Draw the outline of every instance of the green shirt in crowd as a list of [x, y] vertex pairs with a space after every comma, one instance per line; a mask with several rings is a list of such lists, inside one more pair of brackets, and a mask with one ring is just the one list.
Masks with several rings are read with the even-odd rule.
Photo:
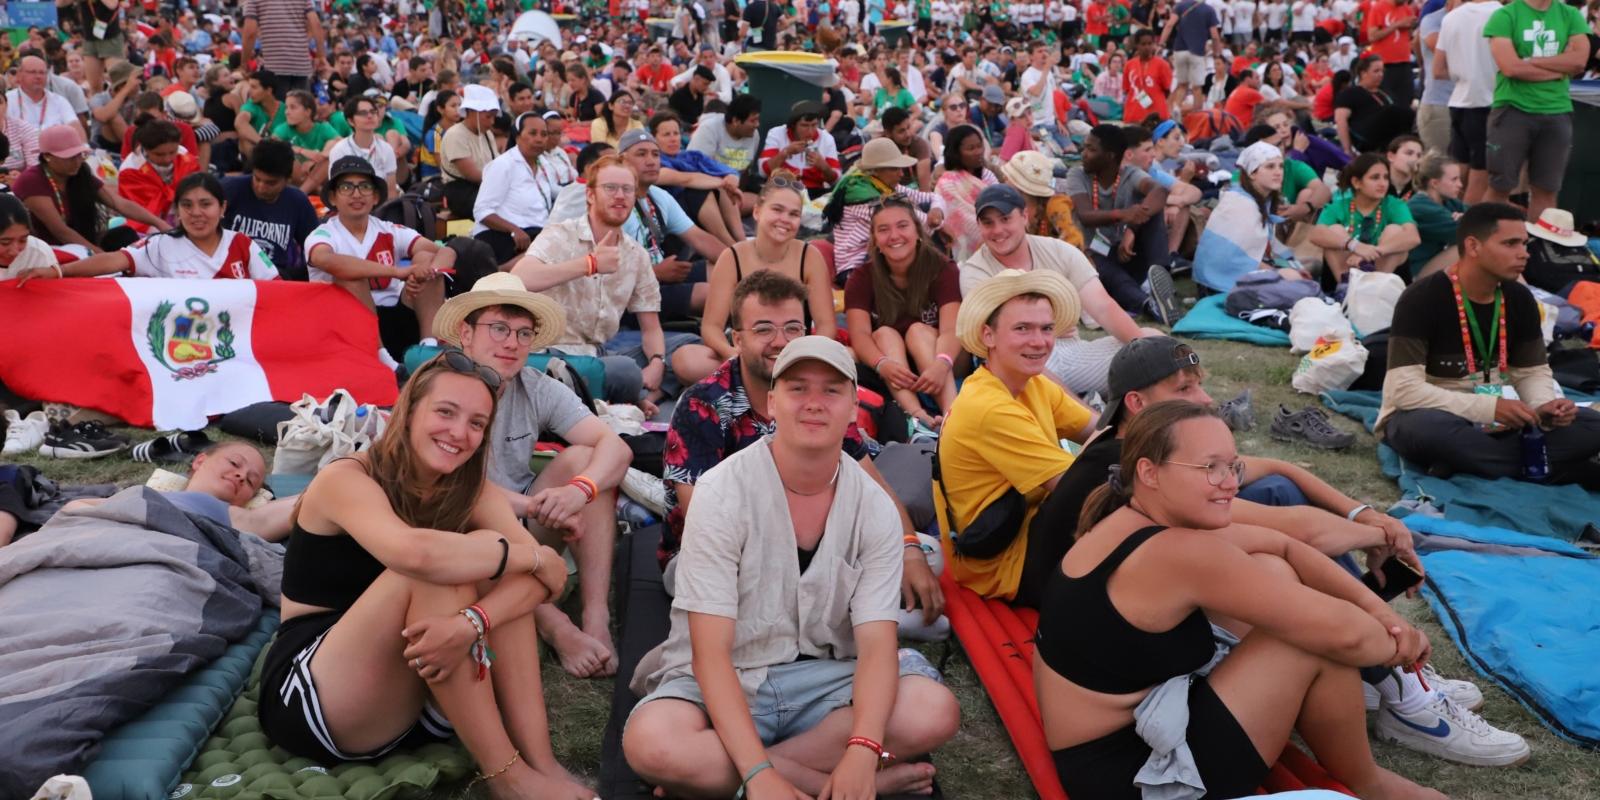
[[[337, 111], [329, 116], [328, 122], [340, 138], [352, 135], [353, 130], [346, 119], [343, 111]], [[405, 136], [405, 131], [399, 122], [386, 113], [375, 132], [378, 137], [384, 137], [388, 131], [394, 130]]]
[[1393, 224], [1411, 224], [1415, 222], [1410, 210], [1404, 201], [1392, 195], [1386, 195], [1371, 215], [1364, 215], [1352, 205], [1352, 190], [1344, 189], [1334, 193], [1331, 200], [1322, 210], [1317, 222], [1321, 225], [1336, 225], [1356, 235], [1360, 242], [1376, 245], [1384, 229]]
[[1455, 215], [1467, 211], [1467, 206], [1461, 200], [1453, 198], [1443, 198], [1444, 204], [1436, 203], [1426, 192], [1418, 192], [1407, 202], [1422, 241], [1408, 255], [1408, 268], [1413, 276], [1438, 254], [1448, 248], [1454, 249], [1458, 221]]
[[252, 128], [263, 135], [275, 130], [281, 125], [285, 123], [285, 114], [286, 104], [280, 102], [276, 111], [270, 118], [264, 108], [253, 101], [246, 101], [240, 109], [249, 115]]
[[[271, 133], [273, 137], [287, 141], [296, 147], [319, 151], [323, 150], [328, 142], [342, 138], [333, 126], [325, 122], [314, 122], [308, 131], [300, 131], [286, 123], [276, 126]], [[297, 159], [305, 159], [297, 154]]]
[[[1542, 11], [1533, 8], [1524, 0], [1513, 0], [1491, 14], [1484, 28], [1484, 37], [1509, 39], [1519, 59], [1534, 57], [1556, 57], [1566, 50], [1570, 36], [1587, 35], [1591, 31], [1581, 11], [1558, 0], [1551, 0], [1548, 8]], [[1528, 81], [1511, 78], [1497, 70], [1492, 105], [1496, 108], [1510, 105], [1528, 114], [1565, 114], [1573, 110], [1570, 94], [1570, 77], [1564, 75], [1558, 79], [1543, 81]]]

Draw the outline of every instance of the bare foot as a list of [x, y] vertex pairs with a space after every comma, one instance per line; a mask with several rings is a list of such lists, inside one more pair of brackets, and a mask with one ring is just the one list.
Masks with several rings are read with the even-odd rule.
[[549, 642], [556, 651], [563, 668], [571, 675], [581, 678], [597, 677], [610, 661], [611, 669], [614, 673], [614, 656], [610, 648], [569, 622], [549, 632]]
[[611, 637], [609, 615], [602, 614], [593, 619], [585, 617], [582, 631], [601, 646], [607, 654], [603, 664], [589, 677], [609, 677], [616, 673], [618, 665], [617, 653]]
[[1448, 800], [1447, 796], [1433, 789], [1421, 786], [1386, 769], [1378, 768], [1370, 785], [1357, 789], [1358, 796], [1364, 800]]
[[493, 800], [521, 800], [525, 798], [552, 798], [558, 800], [590, 800], [597, 796], [593, 790], [570, 781], [542, 774], [522, 762], [518, 762], [504, 774], [484, 782]]
[[554, 798], [580, 800], [591, 800], [598, 796], [594, 789], [584, 784], [558, 765], [537, 771], [557, 786], [555, 793], [547, 796]]
[[877, 773], [876, 788], [879, 795], [906, 794], [931, 794], [936, 767], [929, 763], [899, 763]]

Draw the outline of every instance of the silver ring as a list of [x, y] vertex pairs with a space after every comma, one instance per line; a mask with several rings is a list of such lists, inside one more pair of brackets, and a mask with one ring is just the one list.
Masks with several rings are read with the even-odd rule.
[[424, 665], [419, 656], [418, 658], [414, 658], [412, 662], [415, 669], [420, 670], [424, 669]]

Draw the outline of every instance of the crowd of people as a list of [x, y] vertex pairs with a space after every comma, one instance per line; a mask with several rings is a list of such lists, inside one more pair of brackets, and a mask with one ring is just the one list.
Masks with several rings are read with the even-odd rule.
[[[617, 673], [610, 586], [619, 490], [635, 453], [582, 396], [527, 363], [536, 353], [599, 361], [603, 400], [667, 422], [662, 461], [668, 507], [659, 556], [672, 604], [672, 632], [637, 668], [623, 752], [638, 775], [672, 795], [786, 797], [932, 791], [930, 752], [956, 735], [961, 709], [934, 669], [896, 639], [944, 614], [939, 568], [977, 594], [1039, 609], [1038, 710], [1065, 789], [1075, 798], [1119, 798], [1186, 781], [1213, 797], [1252, 794], [1295, 731], [1332, 775], [1363, 798], [1440, 797], [1374, 763], [1363, 709], [1377, 711], [1376, 735], [1451, 762], [1497, 767], [1527, 760], [1528, 744], [1477, 716], [1477, 687], [1432, 672], [1428, 639], [1357, 578], [1394, 560], [1422, 572], [1405, 525], [1291, 462], [1242, 455], [1205, 389], [1200, 352], [1162, 333], [1185, 312], [1174, 275], [1213, 295], [1260, 271], [1334, 290], [1354, 272], [1394, 273], [1409, 285], [1394, 314], [1378, 435], [1439, 475], [1522, 476], [1522, 431], [1544, 430], [1552, 480], [1600, 489], [1600, 414], [1561, 397], [1546, 357], [1538, 302], [1521, 281], [1530, 242], [1581, 239], [1556, 203], [1573, 141], [1570, 78], [1590, 73], [1595, 12], [1548, 0], [1049, 0], [1023, 4], [957, 0], [719, 0], [540, 6], [567, 19], [561, 41], [521, 32], [526, 3], [245, 0], [241, 6], [82, 0], [61, 7], [61, 25], [1, 43], [0, 277], [25, 285], [93, 275], [337, 283], [373, 315], [384, 361], [397, 369], [415, 344], [446, 348], [405, 380], [387, 432], [371, 449], [323, 467], [296, 505], [237, 523], [286, 541], [282, 627], [266, 658], [259, 717], [274, 744], [326, 763], [377, 758], [398, 747], [459, 735], [495, 797], [593, 797], [555, 757], [539, 675], [540, 639], [575, 677]], [[741, 54], [768, 50], [821, 52], [834, 78], [779, 113], [753, 92]], [[934, 442], [935, 547], [875, 463], [885, 440]], [[84, 413], [37, 430], [15, 417], [7, 440], [78, 458], [112, 453], [127, 443]], [[260, 488], [260, 454], [238, 446], [195, 461], [197, 492], [232, 503], [226, 486]], [[577, 564], [579, 619], [548, 603], [565, 589], [564, 549]], [[552, 439], [566, 447], [534, 470], [534, 444]], [[0, 541], [17, 523], [0, 508]]]

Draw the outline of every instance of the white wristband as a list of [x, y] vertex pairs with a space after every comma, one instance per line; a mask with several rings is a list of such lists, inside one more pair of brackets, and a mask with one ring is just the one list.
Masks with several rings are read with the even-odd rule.
[[1372, 508], [1369, 504], [1361, 504], [1350, 511], [1346, 516], [1347, 521], [1352, 521], [1363, 512]]

